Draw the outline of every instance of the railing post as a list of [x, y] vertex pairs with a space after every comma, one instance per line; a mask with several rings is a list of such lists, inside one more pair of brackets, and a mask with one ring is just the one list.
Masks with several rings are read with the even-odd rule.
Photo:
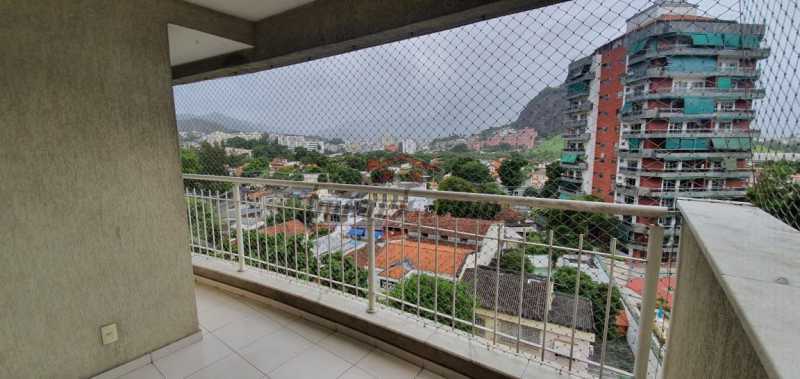
[[640, 317], [638, 343], [634, 369], [634, 374], [636, 379], [646, 379], [650, 354], [655, 308], [659, 272], [660, 270], [663, 246], [663, 238], [664, 230], [660, 225], [654, 224], [649, 227], [648, 238], [647, 261], [644, 292], [641, 306]]
[[376, 275], [375, 252], [375, 231], [374, 208], [374, 199], [371, 193], [368, 198], [368, 207], [366, 216], [367, 228], [368, 254], [368, 306], [367, 313], [375, 313], [376, 293], [376, 283], [377, 279]]
[[243, 232], [242, 227], [241, 204], [241, 194], [240, 190], [241, 188], [239, 183], [234, 183], [234, 197], [236, 217], [236, 228], [237, 242], [239, 265], [238, 271], [242, 273], [245, 269], [244, 253]]

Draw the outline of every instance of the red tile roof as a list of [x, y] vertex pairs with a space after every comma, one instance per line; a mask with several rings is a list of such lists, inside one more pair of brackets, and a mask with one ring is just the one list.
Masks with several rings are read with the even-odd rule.
[[266, 227], [261, 229], [263, 233], [268, 236], [274, 236], [278, 234], [284, 234], [289, 237], [297, 235], [301, 235], [310, 232], [303, 223], [295, 219], [283, 223]]
[[[460, 218], [449, 215], [436, 216], [436, 214], [425, 212], [414, 211], [405, 213], [405, 223], [403, 228], [411, 232], [416, 232], [418, 229], [417, 223], [420, 222], [422, 233], [434, 234], [436, 226], [438, 225], [440, 235], [451, 237], [455, 236], [457, 229], [459, 238], [475, 239], [481, 240], [492, 224], [497, 221], [468, 218]], [[402, 212], [398, 212], [386, 225], [391, 228], [400, 228], [402, 220]], [[476, 238], [470, 235], [478, 233], [479, 237]]]
[[[671, 308], [673, 303], [673, 294], [675, 290], [676, 283], [676, 279], [673, 275], [669, 277], [663, 277], [659, 279], [657, 287], [657, 298], [662, 298], [666, 300]], [[644, 282], [644, 278], [635, 278], [628, 281], [627, 287], [640, 295], [643, 295]]]
[[[461, 245], [457, 247], [453, 244], [439, 242], [438, 247], [436, 243], [423, 241], [419, 243], [414, 240], [407, 239], [404, 244], [401, 240], [394, 240], [390, 241], [376, 252], [376, 269], [385, 271], [378, 275], [395, 279], [401, 279], [411, 270], [423, 271], [430, 274], [437, 273], [441, 276], [453, 278], [458, 276], [467, 258], [475, 250]], [[362, 267], [368, 267], [368, 252], [362, 249], [356, 256], [357, 264]], [[389, 269], [385, 270], [388, 265]]]

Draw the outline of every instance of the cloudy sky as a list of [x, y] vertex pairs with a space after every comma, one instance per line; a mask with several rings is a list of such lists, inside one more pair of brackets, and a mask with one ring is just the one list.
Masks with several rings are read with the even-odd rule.
[[[527, 102], [546, 86], [556, 86], [565, 80], [567, 63], [590, 53], [597, 47], [623, 33], [625, 28], [624, 20], [650, 4], [648, 0], [577, 0], [539, 10], [512, 15], [429, 35], [301, 64], [248, 75], [179, 86], [174, 88], [177, 113], [199, 115], [222, 114], [248, 121], [258, 130], [333, 136], [360, 142], [373, 141], [387, 134], [397, 138], [413, 138], [421, 141], [454, 133], [466, 134], [513, 121]], [[785, 63], [797, 63], [797, 50], [793, 43], [798, 31], [796, 0], [703, 0], [698, 2], [701, 14], [727, 19], [766, 20], [774, 36], [767, 34], [767, 44], [774, 48], [782, 43], [794, 53], [790, 56], [773, 54], [765, 67], [764, 80], [769, 81], [787, 74]], [[767, 110], [763, 119], [778, 124], [796, 123], [797, 117], [792, 112]], [[771, 92], [783, 108], [797, 102], [786, 88]], [[796, 31], [788, 39], [787, 29]]]

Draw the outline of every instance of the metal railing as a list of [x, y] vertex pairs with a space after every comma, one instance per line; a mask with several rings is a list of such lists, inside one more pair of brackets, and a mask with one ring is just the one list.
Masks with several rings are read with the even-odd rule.
[[[582, 260], [597, 257], [609, 259], [611, 271], [630, 265], [648, 266], [641, 325], [653, 325], [657, 279], [662, 253], [663, 229], [657, 225], [646, 226], [650, 244], [647, 259], [620, 255], [612, 228], [595, 230], [599, 225], [590, 224], [583, 230], [567, 230], [543, 219], [588, 222], [616, 222], [618, 216], [641, 216], [655, 219], [667, 213], [666, 208], [646, 206], [370, 186], [186, 174], [186, 197], [192, 253], [231, 261], [241, 270], [255, 269], [284, 275], [288, 278], [365, 299], [368, 313], [393, 308], [416, 320], [469, 336], [490, 347], [536, 360], [578, 377], [646, 377], [648, 359], [637, 359], [629, 371], [607, 365], [607, 342], [617, 314], [611, 314], [612, 296], [624, 285], [613, 280], [606, 287], [605, 302], [594, 304], [581, 291], [595, 284], [582, 282]], [[434, 208], [449, 201], [464, 207], [529, 208], [532, 221], [510, 224], [482, 216], [456, 217], [441, 212], [408, 209], [411, 197], [434, 200]], [[561, 258], [579, 262], [573, 288], [564, 288]], [[649, 356], [652, 327], [642, 327], [636, 356]], [[517, 271], [505, 266], [513, 249], [521, 249]], [[242, 209], [260, 209], [245, 213], [257, 230], [244, 231]], [[348, 206], [332, 206], [335, 196], [348, 196]], [[565, 241], [565, 234], [576, 235], [575, 241]], [[216, 184], [212, 190], [204, 186], [210, 183]]]

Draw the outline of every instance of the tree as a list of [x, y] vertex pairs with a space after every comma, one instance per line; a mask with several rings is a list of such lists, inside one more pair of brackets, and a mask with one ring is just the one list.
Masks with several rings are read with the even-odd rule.
[[268, 164], [262, 159], [253, 159], [244, 166], [242, 174], [243, 177], [258, 177], [262, 176], [267, 173]]
[[[548, 209], [544, 210], [537, 210], [535, 216], [540, 219], [548, 230], [553, 230], [555, 245], [575, 248], [579, 247], [580, 234], [584, 234], [584, 250], [590, 250], [609, 251], [611, 239], [616, 238], [623, 241], [626, 237], [626, 232], [619, 219], [612, 215], [597, 213], [560, 210], [555, 209]], [[576, 198], [576, 200], [601, 202], [603, 200], [591, 195], [584, 195]]]
[[[353, 256], [344, 256], [338, 251], [330, 254], [327, 254], [321, 258], [319, 274], [321, 277], [320, 284], [333, 287], [334, 289], [343, 290], [347, 293], [351, 293], [361, 297], [366, 297], [368, 285], [368, 271], [357, 266]], [[357, 288], [345, 286], [339, 283], [348, 284]]]
[[367, 171], [367, 164], [368, 160], [365, 156], [358, 154], [347, 154], [342, 159], [343, 164], [352, 169], [359, 171]]
[[327, 180], [334, 183], [349, 184], [362, 184], [362, 176], [360, 171], [337, 163], [332, 163], [325, 167], [328, 174]]
[[[438, 215], [450, 214], [456, 217], [463, 217], [476, 218], [493, 219], [500, 210], [500, 205], [494, 204], [469, 202], [449, 200], [435, 200], [434, 207]], [[465, 179], [455, 176], [450, 176], [440, 183], [438, 189], [441, 191], [447, 191], [473, 193], [503, 193], [495, 183], [486, 183], [477, 187]]]
[[[592, 307], [594, 319], [594, 328], [596, 333], [602, 333], [604, 328], [605, 312], [608, 289], [608, 285], [603, 283], [598, 283], [592, 280], [590, 276], [582, 272], [580, 274], [580, 282], [579, 295], [586, 298], [592, 303]], [[554, 291], [569, 294], [574, 294], [577, 278], [577, 270], [572, 267], [561, 267], [553, 275]], [[615, 286], [611, 294], [611, 304], [609, 316], [609, 327], [608, 332], [610, 337], [617, 337], [619, 333], [616, 328], [612, 327], [616, 316], [623, 308], [620, 292]]]
[[498, 174], [503, 185], [507, 187], [510, 191], [522, 185], [525, 177], [522, 171], [523, 167], [527, 166], [528, 162], [523, 159], [519, 154], [512, 154], [510, 158], [504, 160], [501, 164]]
[[474, 184], [479, 184], [494, 181], [488, 169], [484, 164], [477, 160], [470, 159], [465, 161], [464, 161], [452, 168], [451, 174], [464, 179]]
[[197, 174], [200, 170], [200, 164], [197, 150], [191, 149], [182, 148], [180, 152], [181, 160], [181, 165], [182, 173], [193, 174]]
[[539, 197], [546, 198], [559, 198], [559, 186], [560, 178], [563, 172], [559, 160], [551, 163], [546, 166], [546, 181], [544, 185], [539, 194]]
[[394, 172], [386, 168], [380, 168], [375, 170], [370, 173], [370, 178], [371, 182], [377, 184], [381, 184], [391, 182], [394, 180]]
[[408, 172], [403, 173], [400, 175], [400, 179], [404, 181], [415, 182], [420, 182], [422, 181], [422, 177], [424, 173], [418, 168], [414, 167], [407, 171]]
[[[437, 319], [432, 311], [436, 311], [441, 315], [455, 315], [456, 319], [468, 321], [472, 320], [472, 311], [476, 303], [470, 288], [460, 282], [455, 282], [442, 278], [438, 278], [425, 274], [414, 274], [395, 284], [389, 296], [416, 305], [419, 292], [421, 310], [420, 315], [431, 320]], [[454, 326], [460, 330], [469, 331], [470, 325], [455, 321]], [[439, 316], [437, 321], [451, 326], [452, 320]], [[400, 302], [388, 300], [390, 305], [399, 309], [403, 307]], [[409, 306], [405, 306], [406, 311], [417, 311]], [[453, 295], [455, 289], [455, 313], [453, 306]], [[434, 294], [435, 290], [437, 294], [434, 304]]]
[[[527, 255], [523, 249], [514, 248], [507, 250], [501, 254], [499, 264], [501, 269], [518, 273], [521, 271], [523, 263], [523, 259], [527, 259]], [[534, 273], [534, 268], [528, 259], [524, 264], [526, 273]]]
[[[227, 176], [226, 163], [226, 155], [224, 146], [220, 144], [210, 144], [204, 141], [196, 152], [196, 166], [191, 153], [186, 153], [187, 163], [189, 169], [196, 170], [196, 174], [224, 176]], [[188, 188], [205, 191], [216, 192], [226, 192], [232, 187], [231, 183], [203, 181], [194, 181], [188, 180], [184, 182]], [[182, 164], [184, 157], [182, 154]]]
[[796, 229], [800, 229], [800, 184], [793, 182], [792, 176], [800, 171], [800, 164], [783, 161], [769, 163], [765, 165], [754, 186], [748, 189], [747, 194], [748, 199], [756, 206], [762, 209]]
[[540, 195], [539, 191], [536, 188], [532, 187], [527, 187], [523, 193], [523, 196], [526, 197], [541, 197], [538, 195]]

